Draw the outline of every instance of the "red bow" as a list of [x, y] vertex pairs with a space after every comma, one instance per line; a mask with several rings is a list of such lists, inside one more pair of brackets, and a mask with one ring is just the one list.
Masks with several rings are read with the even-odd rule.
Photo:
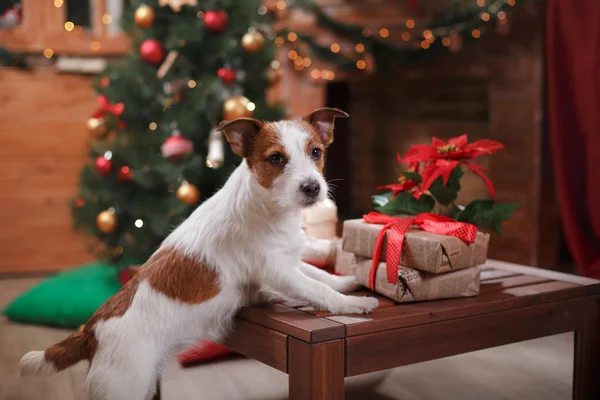
[[422, 213], [414, 217], [393, 217], [376, 212], [371, 212], [363, 217], [364, 221], [371, 224], [384, 224], [378, 235], [373, 256], [369, 283], [372, 291], [375, 287], [375, 278], [384, 241], [386, 237], [386, 232], [389, 230], [386, 255], [386, 270], [388, 283], [398, 284], [398, 266], [400, 262], [405, 234], [413, 224], [425, 231], [438, 234], [456, 237], [468, 243], [473, 243], [475, 239], [478, 228], [470, 223], [458, 222], [450, 218], [444, 216], [428, 213]]
[[119, 117], [120, 117], [124, 110], [125, 105], [121, 102], [113, 104], [110, 104], [107, 98], [103, 95], [98, 95], [98, 103], [100, 107], [91, 117], [97, 118], [105, 116], [108, 113], [112, 114], [118, 122], [120, 129], [124, 129], [125, 125]]

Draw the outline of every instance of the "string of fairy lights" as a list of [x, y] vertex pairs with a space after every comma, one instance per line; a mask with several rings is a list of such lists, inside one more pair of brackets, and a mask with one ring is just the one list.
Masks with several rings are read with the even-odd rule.
[[[479, 39], [489, 23], [497, 22], [498, 32], [508, 32], [508, 13], [503, 9], [507, 6], [514, 7], [518, 0], [472, 0], [481, 10], [469, 19], [447, 25], [430, 28], [423, 27], [412, 17], [396, 24], [374, 28], [363, 27], [359, 32], [364, 41], [343, 39], [325, 45], [319, 40], [309, 40], [310, 35], [300, 34], [293, 31], [280, 30], [273, 42], [278, 46], [289, 46], [288, 57], [294, 69], [299, 72], [310, 69], [310, 76], [316, 80], [335, 80], [335, 72], [328, 69], [319, 69], [313, 66], [313, 61], [310, 54], [315, 53], [314, 48], [318, 46], [329, 53], [330, 59], [336, 56], [340, 59], [346, 59], [346, 64], [352, 63], [357, 70], [369, 72], [375, 68], [376, 61], [372, 54], [372, 44], [376, 42], [384, 44], [391, 50], [427, 50], [432, 48], [434, 43], [438, 41], [451, 52], [457, 52], [462, 48], [463, 36], [466, 32], [474, 39]], [[258, 12], [263, 15], [269, 13], [276, 15], [278, 19], [283, 20], [289, 16], [288, 10], [294, 7], [303, 8], [302, 0], [265, 0]], [[83, 27], [67, 20], [64, 24], [65, 31], [79, 35], [84, 31]], [[333, 20], [310, 2], [312, 7], [306, 7], [319, 14], [318, 19], [334, 24]], [[92, 40], [89, 45], [92, 52], [98, 52], [102, 46], [99, 40]], [[105, 26], [114, 22], [111, 15], [105, 14], [99, 18]], [[54, 49], [48, 48], [43, 51], [45, 58], [53, 58]], [[65, 5], [64, 0], [53, 0], [54, 7], [60, 8]], [[401, 39], [403, 46], [398, 45]]]
[[[280, 30], [274, 41], [277, 46], [288, 46], [290, 49], [287, 54], [296, 71], [303, 71], [313, 64], [309, 54], [317, 47], [321, 48], [320, 55], [331, 60], [336, 57], [347, 60], [346, 64], [353, 64], [354, 68], [361, 71], [369, 72], [374, 69], [376, 60], [372, 53], [373, 45], [383, 45], [390, 54], [396, 51], [425, 51], [431, 49], [434, 43], [438, 42], [452, 52], [458, 52], [462, 47], [463, 37], [469, 35], [475, 40], [479, 39], [485, 30], [494, 23], [500, 33], [508, 33], [508, 13], [505, 9], [516, 5], [518, 0], [472, 0], [479, 10], [470, 17], [455, 23], [427, 28], [414, 19], [410, 18], [397, 24], [374, 28], [343, 25], [328, 16], [317, 6], [309, 9], [317, 14], [317, 24], [330, 25], [340, 31], [348, 32], [347, 36], [337, 33], [342, 38], [325, 45], [323, 37], [317, 39], [309, 35], [294, 31]], [[331, 80], [335, 79], [335, 72], [312, 68], [309, 75], [314, 79]], [[278, 0], [277, 9], [284, 10], [288, 5], [285, 0]], [[296, 6], [290, 0], [289, 7]], [[353, 34], [352, 30], [358, 30], [359, 34]], [[357, 40], [358, 35], [365, 40]]]
[[[76, 35], [80, 35], [85, 29], [81, 26], [76, 24], [71, 21], [66, 21], [64, 24], [64, 28], [66, 32], [70, 32]], [[107, 25], [111, 24], [113, 22], [113, 18], [110, 14], [104, 13], [100, 18], [102, 24]], [[91, 50], [94, 52], [99, 52], [101, 48], [101, 43], [97, 40], [92, 40], [89, 45]], [[46, 48], [43, 52], [44, 57], [51, 59], [54, 55], [54, 50], [51, 48]], [[56, 8], [62, 8], [65, 4], [65, 0], [54, 0], [53, 3]]]

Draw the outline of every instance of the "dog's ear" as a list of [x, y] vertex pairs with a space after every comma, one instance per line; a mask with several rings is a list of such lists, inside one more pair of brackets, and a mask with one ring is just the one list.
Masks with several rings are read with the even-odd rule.
[[249, 118], [240, 118], [232, 121], [222, 121], [219, 125], [219, 130], [222, 131], [230, 144], [233, 152], [242, 157], [248, 157], [252, 142], [264, 124], [263, 122]]
[[336, 108], [319, 108], [307, 116], [305, 120], [312, 125], [313, 129], [317, 132], [326, 146], [330, 145], [333, 140], [334, 121], [336, 117], [340, 117], [345, 118], [350, 116], [346, 113]]

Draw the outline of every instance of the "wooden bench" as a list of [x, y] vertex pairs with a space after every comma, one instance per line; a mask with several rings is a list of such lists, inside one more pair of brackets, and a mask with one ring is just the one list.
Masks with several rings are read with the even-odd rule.
[[[398, 304], [379, 295], [380, 307], [371, 314], [335, 316], [306, 307], [276, 305], [269, 307], [251, 307], [242, 309], [237, 318], [234, 332], [226, 344], [241, 353], [289, 374], [289, 398], [293, 400], [344, 399], [344, 377], [353, 376], [507, 344], [571, 331], [575, 331], [575, 352], [573, 398], [579, 400], [600, 399], [600, 281], [551, 271], [489, 260], [481, 271], [481, 292], [479, 297], [404, 304]], [[365, 291], [356, 295], [374, 295]]]

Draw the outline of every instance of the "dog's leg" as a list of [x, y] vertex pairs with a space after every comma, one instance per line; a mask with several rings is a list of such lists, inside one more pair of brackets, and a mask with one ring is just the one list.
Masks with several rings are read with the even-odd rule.
[[306, 276], [324, 283], [340, 293], [346, 293], [354, 291], [360, 288], [360, 285], [354, 276], [341, 276], [333, 275], [325, 271], [306, 263], [302, 262], [299, 267], [300, 271]]
[[296, 300], [279, 292], [268, 287], [264, 287], [260, 288], [257, 286], [253, 286], [249, 295], [249, 303], [253, 305], [274, 304], [283, 303]]
[[371, 297], [362, 297], [348, 296], [341, 294], [322, 282], [313, 279], [300, 272], [299, 265], [289, 268], [281, 268], [281, 265], [290, 265], [289, 260], [278, 260], [274, 263], [267, 270], [263, 270], [263, 281], [269, 286], [282, 293], [288, 293], [294, 297], [297, 297], [313, 305], [317, 308], [328, 311], [334, 314], [340, 314], [349, 313], [356, 314], [367, 313], [378, 307], [378, 300]]
[[86, 392], [90, 400], [146, 400], [154, 391], [158, 369], [164, 350], [156, 346], [153, 342], [130, 337], [131, 341], [116, 341], [110, 344], [105, 341], [94, 356], [86, 380]]

